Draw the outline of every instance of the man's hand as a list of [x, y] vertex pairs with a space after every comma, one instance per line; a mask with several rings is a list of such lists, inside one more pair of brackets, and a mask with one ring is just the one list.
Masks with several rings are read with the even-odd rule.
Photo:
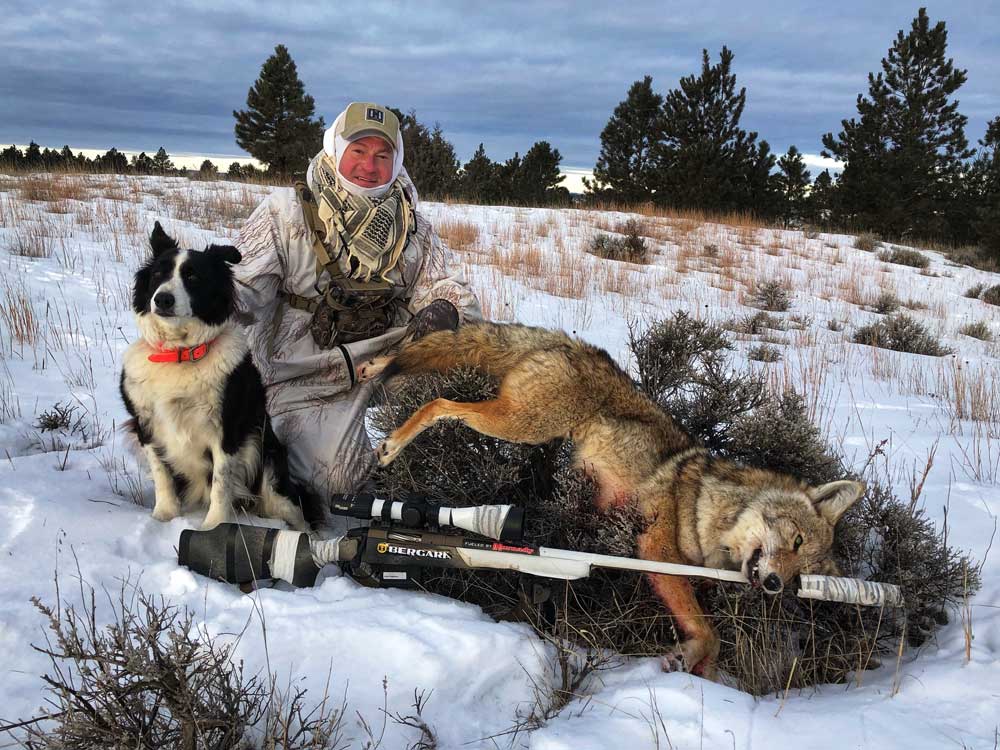
[[418, 340], [429, 333], [442, 330], [456, 330], [459, 325], [459, 314], [455, 306], [446, 300], [442, 299], [437, 299], [417, 312], [408, 325], [405, 340], [410, 341]]

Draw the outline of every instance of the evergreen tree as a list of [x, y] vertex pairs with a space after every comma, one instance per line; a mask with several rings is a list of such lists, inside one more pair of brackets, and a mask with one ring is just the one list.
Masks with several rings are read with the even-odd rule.
[[218, 167], [210, 160], [206, 159], [201, 164], [198, 172], [200, 178], [207, 179], [216, 179], [218, 176]]
[[264, 62], [259, 76], [247, 94], [247, 109], [232, 112], [236, 119], [235, 132], [237, 144], [260, 161], [266, 163], [270, 170], [280, 175], [304, 173], [311, 158], [320, 150], [325, 127], [322, 117], [313, 120], [315, 108], [313, 97], [306, 94], [295, 64], [284, 45], [276, 45], [274, 54]]
[[159, 174], [169, 174], [176, 170], [173, 163], [165, 149], [161, 146], [152, 159], [152, 172]]
[[845, 162], [834, 205], [838, 219], [893, 236], [915, 236], [928, 237], [968, 233], [969, 227], [950, 225], [949, 215], [955, 216], [960, 198], [964, 163], [971, 155], [964, 132], [967, 119], [957, 111], [958, 102], [950, 99], [966, 79], [966, 71], [955, 69], [951, 58], [946, 58], [947, 34], [944, 21], [931, 26], [925, 8], [920, 8], [908, 34], [901, 30], [881, 64], [882, 72], [868, 75], [868, 95], [857, 96], [858, 119], [842, 120], [843, 129], [835, 138], [831, 132], [823, 136], [824, 152]]
[[59, 154], [59, 163], [65, 168], [74, 168], [76, 164], [76, 160], [72, 151], [68, 145], [64, 145]]
[[601, 134], [601, 151], [593, 172], [593, 180], [584, 179], [585, 189], [590, 196], [616, 202], [635, 203], [652, 200], [656, 188], [657, 165], [653, 155], [654, 148], [662, 136], [662, 112], [663, 98], [652, 90], [652, 78], [646, 75], [643, 80], [634, 82], [627, 93], [626, 99], [618, 104]]
[[42, 166], [42, 153], [38, 144], [33, 141], [31, 141], [24, 154], [24, 158], [23, 162], [24, 166], [30, 169], [36, 169]]
[[157, 170], [153, 160], [144, 151], [132, 158], [130, 166], [133, 173], [143, 175], [152, 174]]
[[496, 204], [500, 201], [499, 167], [487, 157], [482, 142], [472, 157], [463, 168], [459, 177], [459, 194], [464, 200], [479, 204]]
[[517, 151], [513, 156], [503, 163], [498, 165], [497, 174], [498, 178], [497, 181], [499, 188], [499, 201], [504, 204], [516, 204], [518, 200], [516, 189], [518, 176], [521, 170], [521, 157]]
[[95, 166], [98, 171], [109, 173], [122, 174], [128, 172], [128, 158], [112, 146], [104, 155], [95, 158]]
[[[671, 90], [664, 99], [663, 139], [654, 150], [660, 170], [660, 184], [656, 196], [658, 202], [676, 207], [722, 212], [766, 208], [772, 199], [769, 171], [775, 160], [768, 147], [756, 145], [757, 133], [744, 131], [739, 126], [746, 99], [745, 87], [736, 92], [736, 77], [731, 71], [733, 53], [724, 45], [717, 65], [711, 65], [707, 50], [703, 50], [702, 74], [681, 78], [678, 89]], [[755, 195], [754, 190], [763, 187], [770, 192], [766, 195]]]
[[973, 224], [976, 241], [987, 255], [1000, 263], [1000, 115], [989, 122], [985, 136], [979, 141], [983, 149], [971, 169], [971, 180], [975, 187], [973, 202], [975, 209]]
[[512, 177], [512, 191], [515, 202], [523, 205], [542, 206], [569, 202], [569, 193], [567, 189], [559, 187], [559, 183], [564, 179], [559, 170], [559, 166], [562, 157], [557, 149], [553, 149], [547, 141], [538, 141], [526, 153]]
[[806, 214], [807, 220], [814, 223], [823, 224], [830, 223], [834, 196], [836, 188], [833, 180], [828, 170], [824, 170], [816, 178], [813, 183], [806, 202]]
[[11, 170], [21, 169], [24, 165], [24, 154], [14, 144], [3, 150], [0, 154], [0, 168]]
[[433, 130], [420, 122], [413, 110], [404, 115], [400, 110], [390, 107], [399, 120], [404, 147], [404, 167], [420, 194], [432, 197], [445, 197], [455, 194], [458, 188], [458, 176], [459, 164], [453, 145], [445, 139], [440, 125], [435, 123]]
[[786, 226], [799, 225], [808, 218], [807, 198], [810, 181], [810, 174], [801, 155], [796, 146], [792, 145], [785, 154], [777, 162], [780, 172], [777, 178], [780, 200], [780, 217]]
[[239, 163], [235, 161], [231, 163], [227, 169], [227, 178], [231, 180], [238, 180], [243, 179], [244, 176], [242, 167]]

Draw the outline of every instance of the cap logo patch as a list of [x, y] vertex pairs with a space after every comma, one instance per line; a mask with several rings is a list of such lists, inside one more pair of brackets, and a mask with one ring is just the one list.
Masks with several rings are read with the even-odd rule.
[[366, 109], [366, 115], [364, 119], [377, 122], [380, 124], [384, 124], [384, 112], [376, 108], [370, 107]]

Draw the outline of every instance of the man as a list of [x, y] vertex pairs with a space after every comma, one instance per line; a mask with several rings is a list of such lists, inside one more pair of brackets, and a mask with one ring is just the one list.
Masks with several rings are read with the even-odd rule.
[[450, 268], [446, 252], [429, 223], [417, 210], [417, 193], [403, 166], [403, 143], [397, 117], [385, 107], [357, 101], [348, 106], [325, 133], [323, 149], [310, 163], [306, 183], [293, 190], [276, 190], [249, 216], [236, 242], [244, 261], [234, 268], [242, 307], [254, 317], [248, 331], [253, 358], [261, 371], [268, 394], [268, 407], [277, 436], [288, 448], [290, 473], [322, 495], [354, 490], [370, 471], [374, 458], [364, 419], [374, 385], [355, 382], [355, 366], [407, 337], [416, 338], [432, 330], [457, 327], [464, 320], [481, 318], [480, 305], [460, 274]]

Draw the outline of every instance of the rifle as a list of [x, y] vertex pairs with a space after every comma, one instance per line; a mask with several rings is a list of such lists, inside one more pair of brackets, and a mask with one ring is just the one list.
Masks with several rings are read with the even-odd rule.
[[[699, 577], [747, 584], [751, 583], [740, 571], [736, 571], [579, 552], [536, 546], [522, 542], [524, 511], [512, 505], [488, 505], [465, 508], [438, 507], [418, 500], [388, 501], [366, 494], [334, 496], [331, 501], [331, 513], [368, 521], [371, 525], [350, 530], [343, 536], [327, 540], [312, 538], [307, 533], [235, 524], [221, 524], [211, 531], [182, 530], [177, 561], [198, 573], [241, 585], [260, 579], [277, 578], [301, 587], [313, 585], [322, 566], [336, 561], [361, 584], [379, 587], [418, 588], [424, 569], [433, 568], [509, 570], [546, 578], [573, 580], [588, 577], [594, 568], [630, 570], [646, 573]], [[840, 577], [801, 574], [797, 597], [873, 606], [903, 606], [903, 597], [898, 585]]]

